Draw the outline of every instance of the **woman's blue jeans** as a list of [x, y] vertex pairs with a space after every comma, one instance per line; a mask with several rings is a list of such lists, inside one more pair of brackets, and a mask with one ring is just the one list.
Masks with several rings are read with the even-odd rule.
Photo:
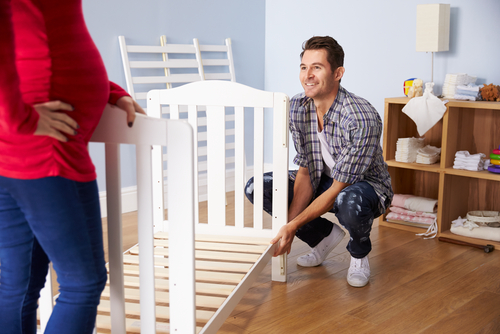
[[50, 260], [56, 272], [60, 293], [46, 329], [46, 333], [92, 333], [95, 323], [97, 308], [107, 277], [103, 252], [102, 229], [97, 185], [95, 181], [82, 183], [73, 181], [60, 177], [49, 177], [31, 180], [12, 179], [0, 176], [0, 332], [7, 334], [36, 334], [36, 312], [39, 293], [44, 285]]
[[[379, 203], [379, 199], [372, 186], [366, 182], [362, 181], [349, 186], [343, 189], [336, 198], [333, 209], [330, 212], [334, 213], [342, 226], [347, 229], [350, 234], [350, 239], [346, 248], [352, 256], [356, 258], [364, 258], [371, 250], [370, 234], [374, 218], [378, 217], [384, 212], [380, 212]], [[326, 218], [318, 217], [299, 228], [296, 233], [297, 237], [308, 244], [312, 248], [319, 244], [324, 238], [330, 234], [333, 228], [333, 223]], [[263, 201], [264, 209], [267, 213], [272, 214], [272, 195], [273, 191], [272, 182], [273, 179], [272, 172], [264, 173], [264, 199]], [[333, 179], [323, 175], [315, 195], [317, 197], [327, 190], [333, 184]], [[253, 203], [253, 189], [254, 177], [247, 182], [245, 193], [248, 199]], [[288, 202], [290, 206], [294, 193], [294, 181], [289, 176]], [[386, 207], [390, 204], [386, 203]]]

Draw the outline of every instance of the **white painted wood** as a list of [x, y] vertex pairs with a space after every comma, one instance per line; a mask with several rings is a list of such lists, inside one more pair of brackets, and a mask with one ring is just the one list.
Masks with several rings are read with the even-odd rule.
[[[177, 87], [175, 93], [163, 92], [160, 99], [160, 103], [164, 105], [167, 98], [170, 104], [187, 105], [191, 104], [200, 105], [216, 105], [273, 108], [274, 104], [273, 96], [264, 91], [259, 90], [237, 83], [226, 81], [200, 81], [191, 83], [187, 89], [187, 85]], [[194, 95], [192, 93], [193, 89], [198, 92]]]
[[254, 109], [254, 203], [253, 207], [254, 211], [253, 215], [254, 219], [254, 228], [260, 230], [263, 228], [263, 191], [264, 155], [264, 112], [263, 108], [258, 107]]
[[168, 173], [169, 187], [176, 190], [168, 193], [169, 207], [169, 229], [170, 237], [169, 241], [170, 279], [169, 287], [170, 295], [170, 313], [171, 317], [170, 326], [172, 332], [183, 333], [195, 333], [195, 293], [194, 248], [194, 175], [194, 155], [193, 148], [194, 144], [192, 127], [187, 122], [173, 121], [169, 125], [168, 141], [173, 144], [168, 146], [168, 153], [173, 163], [168, 167]]
[[122, 229], [121, 188], [120, 150], [118, 144], [112, 143], [105, 143], [106, 176], [107, 202], [107, 215], [109, 270], [109, 277], [111, 297], [111, 327], [113, 331], [122, 332], [126, 331], [125, 322], [125, 310], [124, 306], [125, 300], [124, 293], [123, 270], [123, 252]]
[[[273, 129], [273, 141], [276, 145], [273, 145], [273, 198], [288, 198], [288, 144], [289, 104], [288, 97], [284, 94], [274, 93], [275, 112], [273, 114], [273, 122], [275, 125]], [[272, 222], [273, 232], [277, 233], [283, 224], [283, 220], [288, 221], [288, 203], [284, 201], [273, 201], [273, 213]], [[272, 259], [272, 279], [275, 281], [286, 282], [286, 275], [287, 259], [286, 254]]]
[[232, 82], [236, 82], [234, 64], [234, 60], [232, 52], [231, 39], [229, 38], [228, 37], [225, 41], [227, 48], [227, 54], [229, 62], [229, 71], [231, 75], [231, 80]]
[[225, 206], [225, 136], [219, 135], [224, 133], [225, 127], [225, 110], [223, 106], [209, 106], [207, 108], [207, 162], [208, 184], [208, 220], [211, 225], [215, 227], [221, 227], [225, 226], [226, 217]]
[[[199, 148], [199, 145], [193, 145], [194, 162], [193, 166], [194, 184], [194, 195], [195, 203], [199, 203], [199, 167], [198, 158], [200, 155], [200, 149], [202, 153], [203, 152], [202, 156], [206, 156], [207, 149], [204, 147]], [[199, 119], [198, 114], [198, 108], [194, 105], [190, 105], [188, 108], [188, 123], [192, 126], [193, 130], [193, 143], [199, 143], [199, 132], [197, 131], [199, 123], [198, 124]], [[199, 221], [199, 205], [194, 205], [194, 212], [195, 216], [194, 221]], [[206, 119], [205, 122], [206, 125]]]
[[245, 173], [245, 132], [244, 111], [244, 107], [235, 107], [235, 141], [234, 145], [235, 155], [235, 179], [234, 183], [235, 195], [235, 223], [237, 228], [244, 228], [244, 203], [245, 197], [244, 192], [244, 188], [246, 184]]
[[153, 214], [152, 216], [153, 207], [152, 184], [151, 145], [136, 145], [137, 175], [138, 198], [138, 240], [140, 245], [141, 251], [139, 255], [140, 277], [141, 309], [141, 332], [146, 333], [156, 333], [155, 298], [154, 262], [153, 239]]
[[204, 71], [203, 62], [201, 55], [199, 42], [197, 38], [194, 38], [193, 40], [193, 44], [195, 48], [196, 59], [198, 64], [198, 72], [201, 78], [201, 80], [205, 80], [205, 75]]

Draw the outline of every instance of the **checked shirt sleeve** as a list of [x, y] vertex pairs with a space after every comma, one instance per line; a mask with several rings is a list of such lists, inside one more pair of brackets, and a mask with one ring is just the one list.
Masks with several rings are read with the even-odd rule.
[[377, 126], [370, 126], [353, 129], [348, 132], [351, 139], [350, 144], [342, 149], [341, 153], [338, 155], [337, 160], [332, 176], [336, 181], [352, 184], [363, 180], [364, 175], [369, 168], [373, 160], [378, 147], [381, 133], [381, 127]]

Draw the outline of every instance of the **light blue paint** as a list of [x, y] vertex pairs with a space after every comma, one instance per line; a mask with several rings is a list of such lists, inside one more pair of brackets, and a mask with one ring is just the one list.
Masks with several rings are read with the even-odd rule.
[[[103, 58], [110, 79], [123, 87], [126, 87], [119, 48], [118, 35], [125, 35], [129, 44], [159, 45], [159, 37], [166, 34], [168, 43], [189, 44], [195, 38], [199, 39], [200, 44], [223, 44], [226, 38], [231, 38], [235, 65], [236, 81], [260, 89], [264, 89], [265, 0], [245, 1], [221, 0], [204, 1], [186, 0], [181, 1], [171, 0], [113, 0], [101, 1], [83, 0], [84, 13], [88, 28]], [[126, 146], [121, 149], [122, 165], [122, 186], [126, 187], [136, 185], [135, 150], [134, 146]], [[98, 183], [100, 190], [105, 190], [104, 165], [104, 147], [100, 144], [90, 144], [90, 152], [98, 173]], [[252, 115], [245, 115], [250, 128], [253, 124]], [[249, 156], [246, 161], [253, 164], [253, 157]]]
[[[417, 77], [429, 82], [431, 75], [431, 53], [415, 52], [416, 20], [416, 4], [439, 3], [426, 0], [407, 1], [393, 0], [374, 1], [368, 0], [349, 1], [345, 0], [328, 1], [320, 0], [301, 1], [279, 0], [266, 0], [265, 90], [280, 91], [292, 96], [303, 90], [299, 82], [299, 69], [301, 46], [304, 41], [315, 35], [329, 35], [337, 39], [344, 49], [346, 72], [341, 84], [348, 90], [370, 101], [382, 116], [384, 111], [384, 98], [403, 96], [403, 81], [408, 78]], [[496, 0], [471, 1], [467, 0], [452, 0], [444, 2], [451, 4], [450, 51], [435, 53], [434, 60], [434, 91], [440, 94], [446, 73], [466, 73], [478, 76], [478, 83], [500, 83], [500, 66], [496, 65], [500, 56], [500, 44], [497, 37], [500, 26], [500, 1]], [[290, 164], [296, 153], [291, 143]]]

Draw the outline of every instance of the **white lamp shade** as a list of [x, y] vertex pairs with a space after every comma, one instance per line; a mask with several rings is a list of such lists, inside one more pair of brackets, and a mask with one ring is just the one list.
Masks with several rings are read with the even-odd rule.
[[416, 51], [423, 52], [430, 52], [449, 51], [450, 15], [450, 4], [422, 4], [417, 6], [417, 16], [416, 39]]

